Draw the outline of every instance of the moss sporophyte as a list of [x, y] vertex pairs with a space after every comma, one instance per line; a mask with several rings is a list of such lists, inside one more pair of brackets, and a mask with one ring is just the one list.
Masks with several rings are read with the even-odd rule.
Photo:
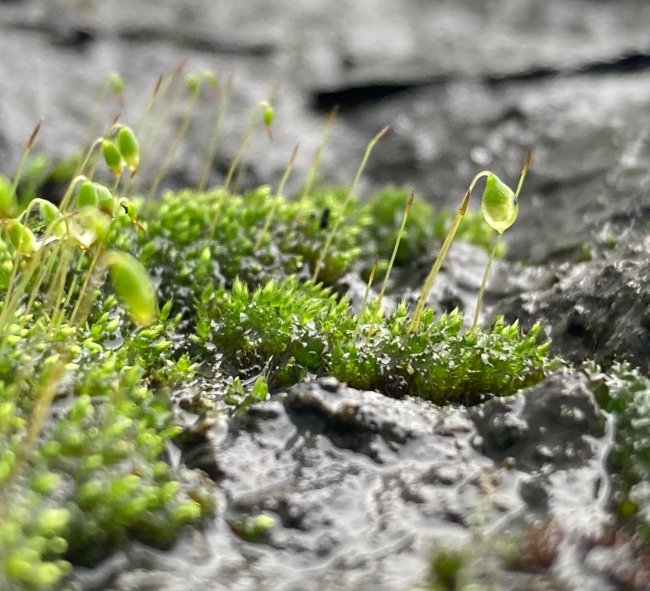
[[[489, 227], [501, 235], [515, 220], [526, 164], [514, 193], [487, 171], [476, 176], [457, 215], [435, 210], [407, 190], [388, 187], [362, 204], [354, 192], [373, 149], [388, 129], [382, 129], [369, 144], [348, 187], [317, 186], [319, 161], [334, 118], [329, 117], [305, 184], [295, 197], [285, 196], [285, 186], [299, 153], [294, 149], [275, 190], [265, 185], [241, 193], [246, 148], [257, 128], [277, 125], [271, 101], [255, 104], [223, 185], [205, 190], [231, 88], [208, 72], [183, 78], [181, 65], [157, 80], [142, 117], [133, 127], [112, 121], [98, 138], [91, 140], [105, 100], [111, 95], [121, 101], [121, 79], [113, 76], [103, 87], [79, 157], [68, 168], [66, 187], [57, 205], [38, 196], [48, 159], [31, 164], [37, 128], [28, 141], [13, 181], [0, 176], [0, 567], [0, 582], [22, 589], [57, 589], [75, 564], [92, 565], [131, 540], [168, 548], [182, 527], [208, 517], [213, 509], [211, 486], [200, 472], [171, 466], [162, 459], [167, 446], [179, 433], [170, 399], [180, 382], [187, 386], [211, 380], [195, 403], [196, 412], [240, 412], [278, 390], [315, 375], [332, 375], [354, 387], [377, 390], [392, 396], [416, 395], [439, 404], [479, 402], [486, 393], [505, 396], [541, 379], [549, 365], [539, 323], [527, 331], [498, 317], [489, 329], [466, 329], [461, 312], [438, 315], [420, 301], [412, 315], [404, 302], [389, 313], [382, 307], [392, 291], [391, 271], [408, 268], [418, 253], [429, 251], [445, 234], [444, 253], [456, 235], [498, 255]], [[197, 189], [157, 192], [190, 122], [197, 97], [207, 88], [216, 111], [210, 144]], [[160, 162], [148, 156], [160, 142], [160, 124], [167, 121], [173, 106], [185, 99], [185, 114]], [[362, 306], [357, 310], [340, 291], [341, 277], [370, 270]], [[245, 539], [262, 539], [273, 523], [265, 516], [253, 517], [232, 530]], [[487, 180], [481, 215], [465, 212], [471, 189], [484, 176]], [[375, 275], [383, 279], [378, 297], [371, 291]]]

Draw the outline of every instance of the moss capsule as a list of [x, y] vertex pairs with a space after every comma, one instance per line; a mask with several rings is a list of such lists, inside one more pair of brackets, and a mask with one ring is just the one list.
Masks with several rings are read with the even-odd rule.
[[518, 214], [519, 208], [518, 200], [513, 190], [500, 180], [497, 176], [492, 173], [487, 173], [485, 187], [482, 197], [481, 204], [481, 211], [486, 222], [489, 225], [500, 234], [512, 226], [516, 219]]
[[80, 184], [77, 197], [77, 203], [80, 208], [89, 206], [98, 207], [98, 199], [97, 184], [90, 181], [85, 181]]
[[113, 250], [106, 253], [105, 258], [116, 294], [135, 323], [141, 326], [150, 325], [158, 316], [158, 307], [155, 289], [143, 265], [133, 256], [125, 252]]
[[33, 254], [37, 249], [35, 236], [31, 230], [21, 223], [13, 219], [8, 225], [7, 232], [9, 239], [15, 250], [22, 255], [29, 256]]
[[274, 119], [274, 110], [272, 106], [267, 102], [262, 103], [263, 109], [263, 120], [267, 130], [269, 136], [272, 140], [272, 127]]
[[136, 172], [139, 165], [139, 145], [134, 133], [128, 126], [121, 126], [118, 133], [117, 140], [119, 151], [127, 165], [132, 173]]
[[193, 74], [188, 74], [185, 79], [186, 86], [188, 91], [190, 95], [195, 95], [198, 91], [200, 87], [201, 83], [200, 79], [197, 75]]
[[94, 187], [97, 192], [98, 201], [97, 206], [100, 210], [110, 216], [113, 216], [115, 211], [116, 201], [111, 192], [108, 188], [98, 183], [94, 183]]
[[12, 189], [12, 182], [5, 176], [0, 174], [0, 218], [9, 218], [15, 214], [17, 207], [15, 193]]
[[53, 235], [59, 238], [65, 235], [66, 231], [65, 221], [61, 220], [61, 215], [58, 207], [49, 201], [39, 200], [39, 208], [40, 214], [47, 227], [51, 227], [51, 231]]
[[116, 95], [120, 95], [123, 91], [124, 85], [122, 77], [117, 73], [112, 73], [110, 76], [110, 82], [112, 91]]
[[101, 145], [104, 159], [107, 166], [116, 177], [121, 177], [122, 173], [123, 161], [122, 156], [116, 144], [112, 140], [103, 139]]

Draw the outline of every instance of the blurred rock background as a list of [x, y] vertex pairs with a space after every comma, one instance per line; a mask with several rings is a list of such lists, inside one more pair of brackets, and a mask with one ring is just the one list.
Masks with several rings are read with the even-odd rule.
[[[366, 142], [385, 124], [392, 124], [392, 133], [379, 145], [366, 174], [366, 190], [385, 182], [412, 184], [421, 196], [439, 204], [456, 204], [475, 171], [488, 167], [507, 179], [517, 176], [527, 145], [534, 151], [534, 165], [524, 193], [521, 219], [509, 234], [511, 257], [536, 262], [573, 256], [587, 240], [601, 233], [623, 234], [646, 225], [650, 216], [647, 192], [650, 181], [650, 4], [639, 0], [457, 0], [453, 1], [403, 0], [308, 1], [146, 0], [3, 0], [0, 5], [0, 160], [8, 171], [16, 164], [22, 145], [38, 118], [45, 120], [37, 148], [62, 158], [76, 149], [101, 84], [113, 70], [125, 78], [126, 105], [123, 120], [135, 120], [159, 75], [185, 58], [187, 72], [210, 68], [223, 79], [234, 76], [234, 93], [212, 181], [218, 183], [237, 146], [250, 108], [275, 88], [277, 109], [274, 143], [258, 136], [250, 154], [250, 182], [276, 182], [295, 143], [301, 143], [294, 183], [301, 182], [328, 110], [336, 104], [342, 110], [324, 158], [324, 180], [335, 182], [350, 181]], [[205, 96], [182, 153], [170, 175], [174, 185], [192, 183], [198, 174], [207, 143], [213, 107]]]

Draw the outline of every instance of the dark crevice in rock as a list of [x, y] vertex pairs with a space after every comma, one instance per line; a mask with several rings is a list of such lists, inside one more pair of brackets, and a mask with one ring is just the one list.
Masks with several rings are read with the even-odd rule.
[[431, 86], [440, 86], [448, 84], [454, 79], [445, 75], [434, 79], [392, 82], [388, 80], [376, 80], [365, 83], [347, 85], [331, 89], [314, 90], [311, 94], [311, 104], [314, 109], [320, 111], [327, 111], [335, 107], [346, 108], [352, 108], [379, 101], [385, 98], [400, 94], [409, 90]]
[[448, 75], [426, 76], [419, 78], [398, 80], [387, 78], [383, 79], [379, 78], [345, 84], [334, 88], [314, 89], [311, 93], [311, 103], [313, 108], [320, 111], [326, 111], [335, 107], [346, 108], [353, 108], [379, 101], [385, 98], [414, 89], [442, 87], [454, 83], [460, 82], [484, 84], [489, 87], [497, 87], [517, 83], [535, 83], [555, 78], [578, 76], [599, 76], [607, 74], [623, 74], [636, 73], [650, 69], [650, 52], [636, 52], [631, 54], [617, 57], [610, 60], [584, 64], [575, 68], [565, 69], [543, 66], [518, 72], [499, 74], [489, 74], [482, 76], [456, 76]]
[[175, 29], [168, 30], [143, 26], [128, 28], [123, 28], [112, 33], [105, 30], [98, 30], [89, 25], [71, 25], [62, 28], [59, 24], [39, 21], [15, 21], [10, 24], [11, 29], [48, 35], [57, 46], [72, 46], [84, 48], [91, 42], [100, 38], [108, 38], [148, 45], [154, 42], [162, 42], [168, 45], [172, 45], [182, 50], [254, 57], [266, 57], [271, 55], [275, 52], [276, 48], [273, 44], [264, 42], [246, 43], [233, 39], [220, 39], [200, 35], [195, 32], [185, 32]]
[[276, 48], [272, 43], [259, 42], [247, 44], [234, 40], [225, 40], [201, 36], [194, 33], [185, 33], [181, 31], [172, 29], [166, 31], [156, 28], [135, 27], [128, 29], [119, 30], [116, 36], [120, 39], [127, 41], [148, 44], [155, 41], [169, 43], [184, 49], [225, 54], [232, 54], [256, 57], [265, 57], [273, 54]]

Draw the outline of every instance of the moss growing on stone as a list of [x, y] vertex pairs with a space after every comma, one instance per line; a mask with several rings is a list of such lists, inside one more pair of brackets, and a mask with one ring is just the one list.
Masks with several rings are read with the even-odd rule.
[[431, 309], [426, 311], [420, 329], [411, 333], [407, 329], [409, 319], [407, 307], [402, 304], [395, 313], [385, 318], [370, 308], [361, 322], [361, 331], [357, 330], [357, 318], [346, 299], [337, 298], [325, 288], [289, 278], [250, 290], [242, 281], [236, 281], [231, 289], [207, 287], [197, 306], [197, 330], [195, 339], [208, 355], [218, 352], [218, 368], [224, 372], [249, 378], [264, 370], [269, 374], [271, 387], [288, 387], [309, 374], [330, 374], [358, 389], [375, 389], [394, 396], [414, 395], [442, 404], [458, 402], [475, 403], [483, 394], [508, 395], [541, 379], [547, 366], [547, 344], [539, 344], [541, 325], [536, 325], [526, 334], [515, 324], [506, 326], [501, 318], [488, 331], [463, 329], [463, 315], [453, 313], [437, 317]]
[[[126, 165], [135, 172], [141, 152], [135, 136], [120, 140], [125, 128], [121, 123], [91, 144], [83, 160], [73, 163], [60, 207], [33, 197], [43, 181], [43, 162], [30, 170], [21, 185], [20, 178], [39, 127], [33, 133], [13, 182], [0, 187], [4, 205], [0, 246], [0, 398], [0, 582], [27, 589], [56, 589], [74, 564], [92, 565], [133, 539], [164, 549], [174, 541], [182, 527], [210, 514], [213, 500], [200, 472], [176, 470], [164, 461], [166, 448], [179, 433], [169, 395], [178, 384], [209, 379], [220, 402], [211, 408], [235, 412], [267, 398], [269, 389], [286, 388], [311, 375], [332, 375], [360, 389], [375, 389], [392, 396], [414, 395], [441, 404], [478, 402], [487, 394], [506, 396], [541, 379], [547, 367], [547, 345], [539, 343], [539, 324], [526, 333], [498, 319], [489, 330], [465, 329], [462, 316], [456, 312], [438, 317], [427, 309], [412, 330], [406, 304], [387, 316], [373, 299], [357, 314], [334, 287], [341, 288], [340, 278], [375, 259], [389, 257], [407, 196], [403, 190], [387, 189], [362, 206], [352, 194], [374, 144], [388, 129], [373, 138], [351, 188], [317, 188], [291, 200], [263, 186], [242, 195], [224, 188], [168, 192], [140, 218], [136, 199], [127, 198], [131, 184], [123, 175]], [[409, 264], [445, 234], [451, 217], [418, 202], [407, 226], [396, 264]], [[489, 234], [470, 216], [459, 235], [486, 249]], [[105, 163], [114, 174], [113, 190], [92, 179], [102, 145]], [[244, 539], [261, 539], [272, 524], [266, 517], [257, 532], [234, 528]], [[167, 167], [165, 161], [148, 192], [152, 197]], [[16, 198], [15, 187], [23, 187], [25, 200]], [[233, 161], [228, 177], [241, 173]], [[242, 157], [247, 139], [235, 157]]]
[[650, 424], [650, 379], [625, 364], [617, 364], [609, 371], [603, 374], [595, 367], [591, 367], [589, 371], [592, 386], [598, 402], [603, 409], [613, 415], [615, 420], [615, 445], [611, 455], [611, 461], [616, 471], [613, 479], [615, 488], [614, 502], [620, 518], [637, 532], [646, 543], [650, 543], [650, 491], [647, 484], [650, 480], [650, 441], [648, 428]]
[[[113, 298], [109, 298], [96, 308], [90, 326], [77, 328], [66, 323], [51, 331], [35, 309], [35, 322], [17, 316], [14, 330], [9, 333], [0, 370], [0, 488], [3, 517], [0, 521], [0, 579], [29, 588], [49, 589], [76, 564], [92, 565], [133, 538], [161, 548], [169, 546], [183, 526], [196, 521], [211, 511], [210, 491], [200, 479], [182, 485], [180, 474], [163, 461], [166, 447], [179, 430], [174, 424], [169, 400], [159, 386], [172, 384], [182, 371], [164, 355], [170, 344], [166, 339], [172, 324], [162, 322], [136, 334]], [[52, 407], [44, 407], [44, 390], [51, 384], [55, 389]], [[34, 432], [40, 410], [48, 416], [38, 433]], [[146, 386], [147, 381], [156, 381], [158, 393]]]

